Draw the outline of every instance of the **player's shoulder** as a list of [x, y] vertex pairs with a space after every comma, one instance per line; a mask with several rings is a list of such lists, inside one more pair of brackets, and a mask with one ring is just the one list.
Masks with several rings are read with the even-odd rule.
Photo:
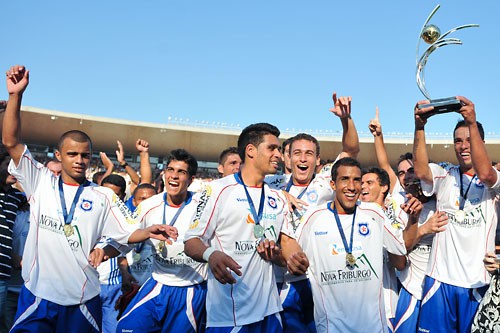
[[358, 211], [359, 213], [368, 215], [372, 217], [377, 218], [377, 217], [385, 220], [386, 216], [383, 209], [379, 204], [371, 202], [359, 202], [357, 206]]

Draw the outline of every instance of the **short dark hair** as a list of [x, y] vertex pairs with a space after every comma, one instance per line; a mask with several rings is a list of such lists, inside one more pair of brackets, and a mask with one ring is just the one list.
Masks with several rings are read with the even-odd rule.
[[58, 144], [58, 148], [60, 152], [64, 140], [68, 138], [74, 141], [81, 143], [88, 142], [91, 150], [92, 150], [92, 142], [90, 138], [87, 134], [82, 131], [78, 130], [71, 130], [62, 134], [60, 138]]
[[137, 185], [133, 192], [133, 196], [135, 196], [138, 190], [145, 189], [150, 189], [154, 191], [156, 194], [156, 189], [152, 184], [148, 183], [139, 183], [141, 184]]
[[320, 154], [320, 148], [319, 143], [317, 139], [311, 135], [306, 133], [299, 133], [290, 139], [290, 153], [291, 155], [291, 150], [292, 144], [296, 141], [300, 140], [304, 140], [312, 142], [316, 147], [316, 155], [319, 156]]
[[390, 178], [387, 172], [379, 167], [373, 167], [370, 167], [362, 169], [362, 176], [366, 174], [373, 173], [377, 175], [379, 184], [381, 186], [388, 186], [388, 190], [384, 192], [384, 200], [387, 195], [388, 195], [390, 188]]
[[166, 161], [165, 167], [168, 167], [169, 163], [173, 161], [181, 161], [185, 162], [188, 166], [188, 172], [189, 176], [195, 176], [197, 172], [198, 166], [198, 164], [196, 158], [184, 149], [176, 149], [171, 151], [167, 158], [167, 163]]
[[[456, 125], [453, 131], [453, 136], [455, 139], [455, 132], [458, 128], [463, 127], [468, 127], [467, 122], [466, 124], [465, 120], [459, 120]], [[484, 141], [485, 136], [484, 131], [482, 124], [478, 121], [477, 120], [477, 124], [481, 139]]]
[[109, 184], [117, 186], [120, 188], [122, 194], [124, 195], [126, 191], [126, 183], [125, 179], [121, 176], [117, 174], [111, 174], [103, 178], [101, 182], [101, 187], [105, 184]]
[[46, 167], [47, 167], [49, 163], [53, 162], [54, 163], [60, 164], [62, 162], [54, 158], [52, 158], [48, 160], [44, 163], [45, 168]]
[[291, 144], [291, 142], [293, 138], [294, 137], [290, 137], [283, 141], [282, 145], [281, 149], [282, 147], [282, 152], [285, 152], [286, 146]]
[[400, 163], [406, 160], [411, 160], [409, 161], [413, 160], [413, 154], [411, 152], [407, 152], [401, 155], [400, 156], [397, 162], [397, 165], [398, 167]]
[[339, 159], [333, 166], [331, 172], [331, 177], [333, 181], [335, 181], [338, 175], [338, 170], [341, 166], [356, 167], [360, 169], [361, 171], [361, 166], [359, 162], [355, 159], [350, 157], [344, 157], [346, 158]]
[[237, 154], [239, 155], [237, 147], [229, 147], [221, 152], [219, 156], [218, 164], [223, 165], [225, 162], [228, 156], [233, 154]]
[[273, 125], [266, 123], [255, 123], [257, 124], [252, 124], [243, 129], [238, 139], [238, 152], [244, 164], [245, 158], [245, 151], [248, 144], [252, 144], [256, 147], [264, 141], [264, 136], [270, 134], [279, 137], [280, 133], [279, 129]]

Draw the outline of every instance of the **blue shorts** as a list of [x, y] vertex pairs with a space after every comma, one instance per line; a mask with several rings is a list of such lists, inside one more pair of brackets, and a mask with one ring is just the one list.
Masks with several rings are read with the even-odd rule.
[[404, 287], [400, 289], [399, 297], [396, 309], [395, 317], [393, 323], [394, 328], [393, 332], [398, 333], [413, 332], [417, 331], [420, 306], [421, 301], [416, 298], [411, 294], [410, 294]]
[[116, 332], [189, 332], [203, 332], [205, 328], [206, 320], [205, 299], [206, 301], [206, 282], [196, 285], [184, 287], [179, 287], [163, 285], [150, 277], [128, 305], [118, 323]]
[[235, 332], [244, 333], [282, 333], [283, 331], [280, 314], [278, 313], [271, 315], [267, 316], [261, 321], [246, 325], [233, 327], [208, 327], [206, 331], [209, 333], [237, 333]]
[[447, 332], [470, 332], [473, 319], [479, 305], [481, 299], [489, 286], [485, 286], [480, 288], [466, 288], [455, 286], [440, 282], [430, 277], [426, 276], [424, 282], [423, 294], [418, 325], [418, 332]]
[[65, 306], [54, 303], [35, 296], [23, 285], [19, 297], [18, 308], [14, 325], [10, 332], [73, 332], [78, 333], [97, 332], [101, 332], [101, 303], [98, 295], [83, 304], [69, 306]]
[[316, 328], [314, 320], [314, 307], [311, 287], [309, 279], [299, 280], [301, 281], [289, 282], [284, 282], [280, 289], [280, 297], [282, 301], [283, 311], [281, 315], [283, 323], [283, 331], [292, 333], [297, 332], [305, 332], [314, 333], [316, 332]]
[[101, 290], [100, 295], [102, 306], [102, 333], [115, 333], [116, 331], [118, 310], [115, 310], [115, 304], [117, 300], [121, 294], [121, 284], [113, 285], [109, 285], [101, 284]]

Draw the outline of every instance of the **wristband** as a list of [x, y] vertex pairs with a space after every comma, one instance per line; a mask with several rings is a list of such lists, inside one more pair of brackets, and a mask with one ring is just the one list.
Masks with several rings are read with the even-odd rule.
[[129, 165], [128, 164], [127, 162], [126, 162], [122, 164], [119, 165], [124, 168]]
[[216, 251], [215, 248], [211, 247], [208, 247], [204, 252], [202, 256], [205, 261], [208, 262], [209, 258], [212, 253]]

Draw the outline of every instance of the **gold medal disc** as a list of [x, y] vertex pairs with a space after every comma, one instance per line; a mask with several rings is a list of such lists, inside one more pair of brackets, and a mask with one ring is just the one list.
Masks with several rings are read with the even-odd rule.
[[73, 235], [74, 233], [73, 226], [70, 224], [65, 224], [63, 228], [64, 232], [66, 237], [69, 237]]

